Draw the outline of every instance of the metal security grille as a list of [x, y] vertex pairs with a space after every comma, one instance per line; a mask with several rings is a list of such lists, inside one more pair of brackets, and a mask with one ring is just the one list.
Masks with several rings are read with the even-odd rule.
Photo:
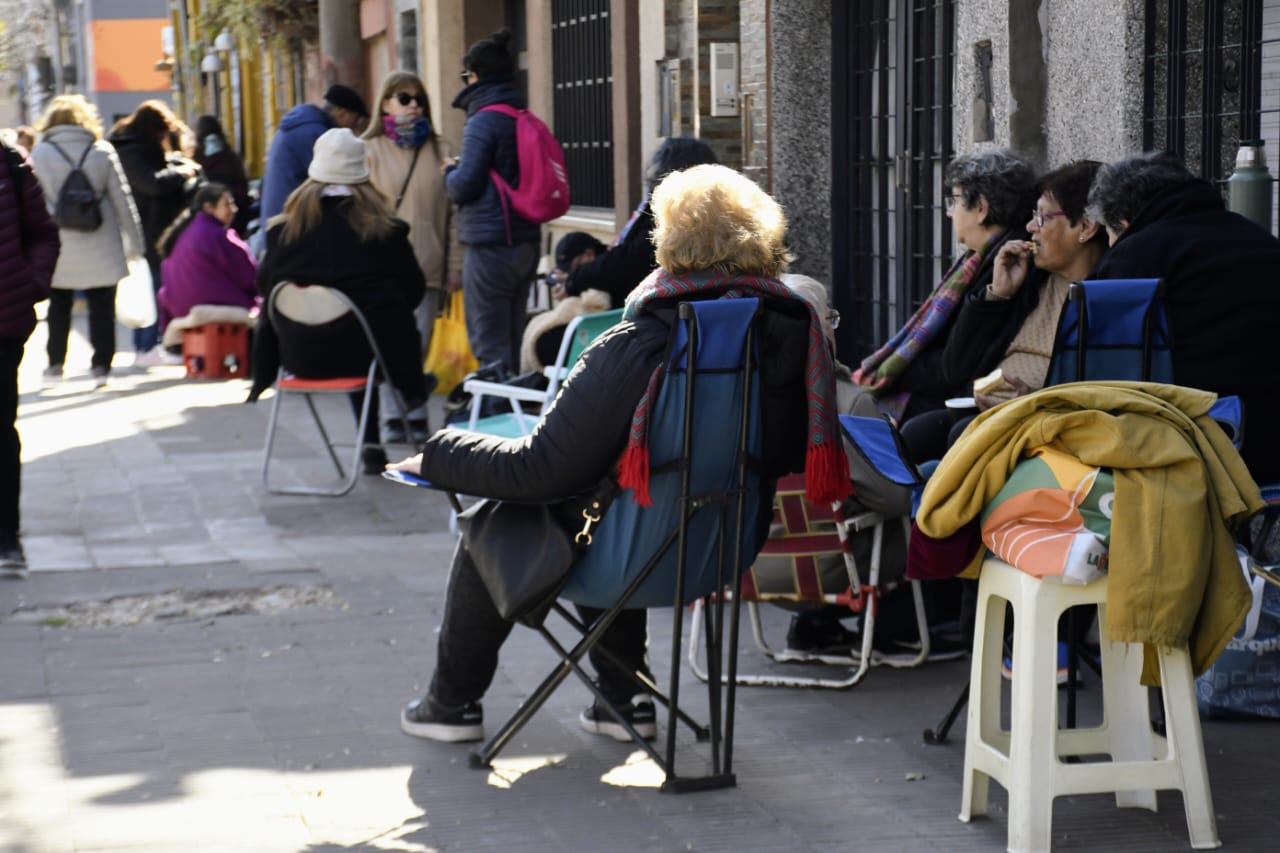
[[552, 26], [554, 131], [564, 150], [573, 204], [581, 206], [609, 208], [614, 207], [613, 166], [612, 90], [609, 0], [552, 0]]
[[833, 125], [834, 137], [833, 286], [836, 305], [846, 319], [839, 329], [841, 354], [854, 362], [885, 342], [931, 292], [954, 255], [951, 225], [943, 210], [943, 173], [953, 154], [951, 121], [955, 39], [954, 0], [879, 0], [855, 3], [833, 2]]
[[1146, 7], [1143, 144], [1145, 150], [1162, 149], [1178, 152], [1192, 171], [1209, 180], [1222, 182], [1230, 175], [1240, 140], [1261, 137], [1262, 41], [1264, 0], [1148, 0]]

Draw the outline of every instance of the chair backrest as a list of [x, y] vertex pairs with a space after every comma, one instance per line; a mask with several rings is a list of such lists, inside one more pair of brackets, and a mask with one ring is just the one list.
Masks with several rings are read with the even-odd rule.
[[1075, 282], [1071, 284], [1060, 318], [1046, 385], [1095, 380], [1121, 380], [1173, 382], [1171, 335], [1164, 304], [1164, 287], [1161, 279], [1118, 279]]
[[651, 413], [648, 429], [651, 506], [639, 506], [629, 490], [616, 497], [562, 595], [572, 601], [598, 607], [610, 607], [639, 575], [650, 572], [627, 603], [630, 608], [672, 606], [682, 541], [684, 545], [684, 604], [721, 588], [734, 577], [718, 560], [721, 535], [725, 536], [723, 557], [741, 574], [754, 559], [755, 523], [761, 508], [763, 480], [747, 459], [760, 457], [762, 446], [759, 379], [753, 330], [760, 302], [752, 297], [682, 303], [675, 336], [665, 357], [666, 371]]
[[[354, 377], [367, 373], [371, 359], [377, 362], [379, 373], [384, 377], [389, 375], [375, 336], [366, 318], [353, 301], [342, 291], [326, 286], [286, 282], [279, 283], [272, 291], [267, 301], [268, 318], [278, 331], [283, 323], [315, 330], [315, 339], [294, 340], [295, 336], [280, 334], [279, 341], [281, 364], [285, 371], [304, 378], [322, 378], [317, 376], [307, 376], [303, 366], [318, 361], [312, 357], [316, 348], [341, 349], [343, 343], [362, 336], [363, 348], [353, 351], [328, 353], [322, 358], [324, 378], [333, 378], [335, 364], [349, 364], [349, 369], [343, 371]], [[312, 353], [295, 352], [295, 347], [312, 349]]]
[[620, 323], [624, 309], [614, 309], [607, 311], [580, 315], [572, 319], [566, 327], [555, 363], [549, 374], [549, 382], [544, 410], [554, 399], [560, 384], [586, 348], [605, 331]]

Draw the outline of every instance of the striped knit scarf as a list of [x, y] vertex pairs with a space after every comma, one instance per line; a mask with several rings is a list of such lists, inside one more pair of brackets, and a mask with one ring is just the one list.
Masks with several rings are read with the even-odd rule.
[[[777, 279], [761, 276], [733, 276], [706, 271], [677, 277], [659, 269], [639, 285], [628, 297], [623, 317], [631, 321], [646, 312], [654, 301], [678, 299], [692, 295], [704, 296], [713, 294], [718, 298], [764, 297], [795, 300], [807, 305], [810, 316], [805, 377], [808, 405], [808, 447], [806, 453], [806, 497], [815, 503], [829, 503], [847, 497], [852, 491], [845, 454], [839, 436], [832, 357], [823, 335], [821, 323], [812, 306], [798, 297]], [[665, 361], [656, 368], [634, 413], [627, 447], [619, 466], [619, 483], [624, 488], [631, 488], [637, 505], [648, 506], [652, 504], [648, 486], [650, 470], [647, 441], [649, 419], [666, 367]]]
[[861, 384], [870, 386], [881, 394], [888, 392], [895, 381], [903, 375], [914, 360], [946, 326], [961, 304], [963, 299], [986, 259], [1004, 240], [1006, 234], [1000, 233], [992, 238], [977, 251], [970, 251], [958, 258], [935, 290], [910, 319], [885, 345], [862, 361], [860, 370], [855, 373], [855, 380]]

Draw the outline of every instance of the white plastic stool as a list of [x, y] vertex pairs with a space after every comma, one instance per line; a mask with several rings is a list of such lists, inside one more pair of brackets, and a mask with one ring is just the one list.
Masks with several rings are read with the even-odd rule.
[[[1142, 646], [1102, 641], [1103, 724], [1093, 729], [1058, 729], [1057, 630], [1061, 614], [1072, 606], [1097, 604], [1100, 624], [1105, 625], [1106, 578], [1085, 586], [1044, 582], [994, 557], [986, 558], [980, 575], [967, 721], [961, 821], [986, 813], [989, 781], [993, 778], [1008, 791], [1008, 850], [1023, 853], [1050, 851], [1053, 798], [1060, 795], [1115, 792], [1117, 806], [1157, 810], [1156, 790], [1176, 789], [1182, 792], [1192, 848], [1209, 849], [1219, 847], [1189, 656], [1186, 647], [1159, 650], [1167, 738], [1155, 734], [1150, 726], [1147, 689], [1140, 684]], [[1001, 729], [1001, 659], [1006, 601], [1014, 610], [1011, 730]], [[1112, 761], [1063, 763], [1060, 756], [1109, 755]]]

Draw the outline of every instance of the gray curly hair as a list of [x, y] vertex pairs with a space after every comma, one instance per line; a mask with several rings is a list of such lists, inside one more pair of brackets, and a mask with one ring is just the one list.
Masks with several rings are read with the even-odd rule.
[[985, 198], [988, 205], [988, 213], [982, 225], [1009, 228], [1025, 223], [1035, 202], [1036, 172], [1030, 161], [1009, 149], [992, 149], [958, 157], [951, 162], [946, 171], [946, 185], [962, 195], [966, 207], [972, 208], [980, 198]]
[[1129, 156], [1101, 167], [1093, 182], [1089, 193], [1087, 213], [1091, 218], [1118, 233], [1124, 230], [1126, 223], [1132, 223], [1142, 209], [1155, 196], [1170, 187], [1196, 180], [1177, 155], [1170, 152], [1147, 152]]

